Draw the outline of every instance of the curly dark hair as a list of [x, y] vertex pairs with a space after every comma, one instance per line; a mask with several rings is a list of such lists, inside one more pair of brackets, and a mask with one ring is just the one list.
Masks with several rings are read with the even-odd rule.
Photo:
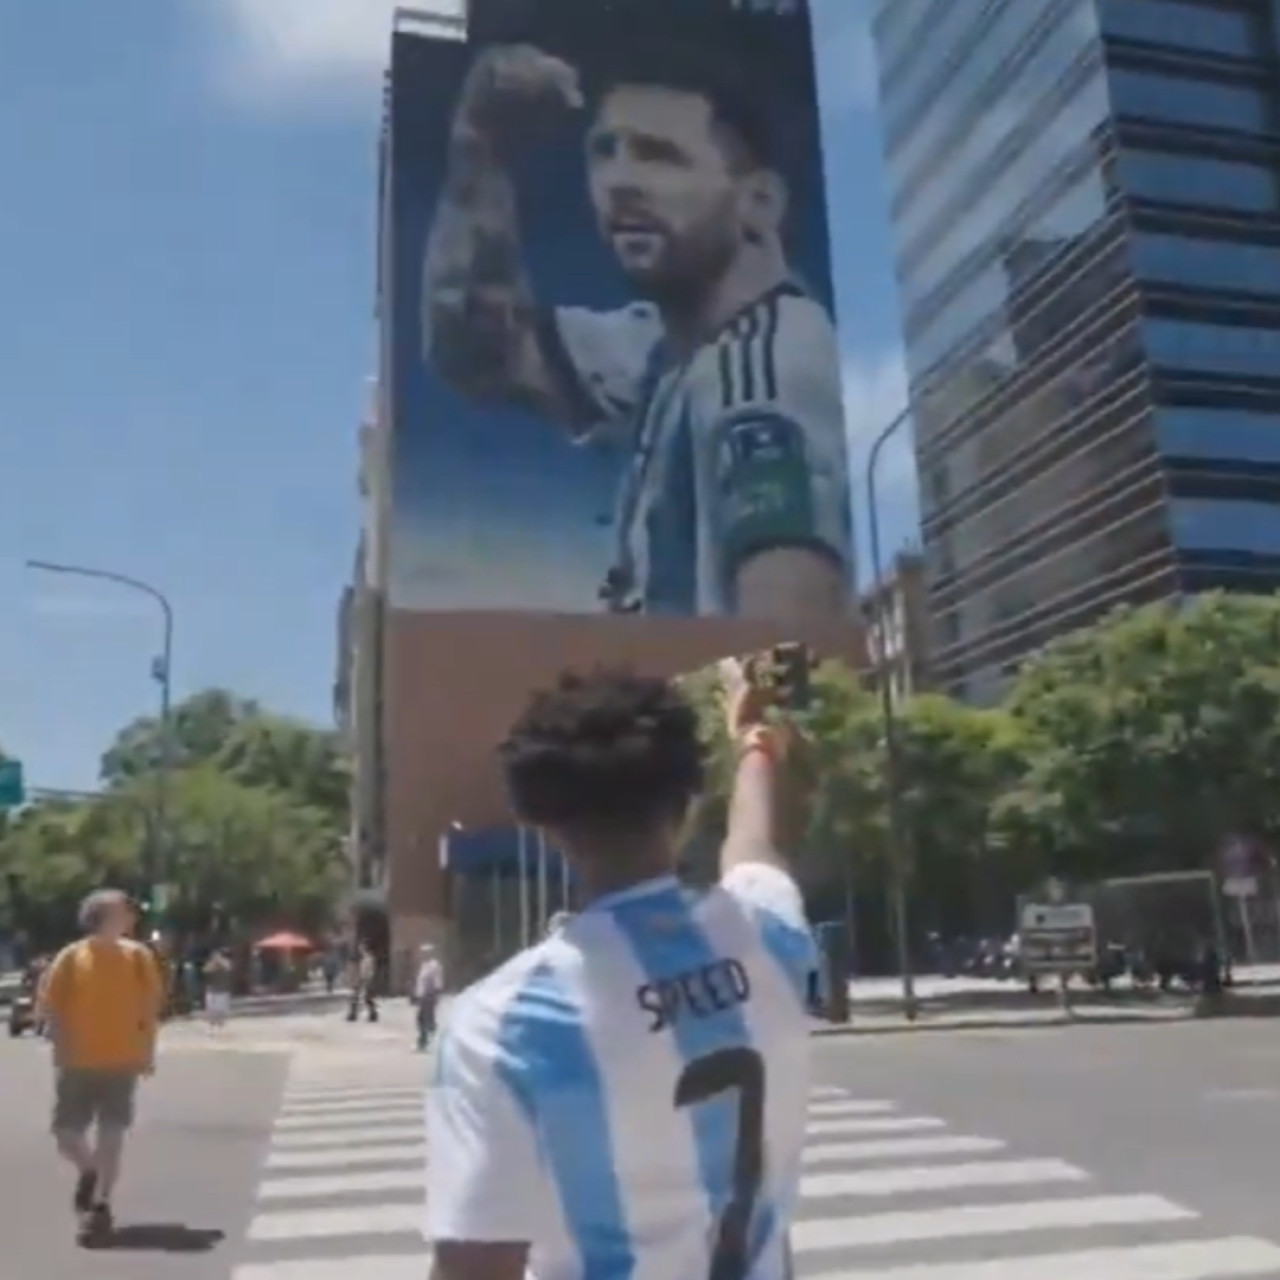
[[553, 688], [535, 693], [499, 749], [511, 802], [520, 820], [537, 826], [609, 836], [614, 830], [646, 831], [682, 816], [703, 785], [704, 751], [694, 708], [670, 681], [623, 671], [600, 670], [590, 674], [564, 673]]

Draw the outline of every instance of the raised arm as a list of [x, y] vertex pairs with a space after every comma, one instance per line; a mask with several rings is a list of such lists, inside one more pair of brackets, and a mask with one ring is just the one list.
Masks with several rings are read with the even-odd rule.
[[489, 48], [477, 56], [461, 91], [450, 133], [446, 178], [427, 243], [424, 279], [424, 335], [427, 359], [440, 377], [469, 398], [515, 403], [574, 426], [579, 407], [547, 358], [529, 278], [523, 263], [516, 189], [509, 168], [511, 159], [531, 137], [582, 105], [577, 73], [564, 62], [524, 45]]

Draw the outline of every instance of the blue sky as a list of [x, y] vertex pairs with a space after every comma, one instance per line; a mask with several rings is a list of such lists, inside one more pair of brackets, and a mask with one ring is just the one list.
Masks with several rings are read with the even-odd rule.
[[[166, 590], [176, 608], [175, 697], [216, 683], [321, 722], [329, 717], [337, 598], [350, 571], [356, 533], [356, 433], [374, 354], [372, 312], [375, 138], [392, 3], [382, 0], [121, 0], [78, 7], [74, 24], [60, 5], [20, 4], [6, 14], [0, 48], [0, 152], [7, 160], [0, 219], [0, 746], [24, 759], [32, 786], [92, 788], [99, 754], [119, 726], [156, 705], [147, 667], [160, 642], [160, 615], [149, 601], [109, 586], [27, 573], [25, 557], [70, 561], [130, 573]], [[904, 396], [864, 0], [816, 0], [833, 247], [854, 447], [893, 415]], [[883, 463], [888, 548], [913, 536], [915, 513], [911, 464], [904, 447]]]

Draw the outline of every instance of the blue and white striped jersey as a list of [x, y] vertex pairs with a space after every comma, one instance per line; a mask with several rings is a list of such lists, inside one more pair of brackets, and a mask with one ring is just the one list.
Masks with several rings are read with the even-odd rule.
[[784, 1280], [786, 1227], [797, 1196], [809, 1082], [809, 1050], [804, 995], [815, 949], [793, 879], [772, 866], [739, 866], [711, 891], [695, 895], [667, 877], [595, 902], [557, 933], [519, 956], [460, 996], [443, 1031], [427, 1103], [427, 1236], [430, 1241], [526, 1242], [532, 1245], [529, 1272], [537, 1280]]
[[551, 367], [572, 405], [584, 441], [602, 440], [625, 447], [630, 458], [617, 507], [618, 548], [604, 596], [613, 610], [682, 615], [734, 614], [736, 570], [753, 555], [779, 546], [808, 546], [834, 557], [850, 574], [852, 558], [847, 453], [837, 339], [826, 309], [797, 286], [788, 284], [765, 293], [681, 362], [668, 358], [660, 315], [650, 304], [636, 304], [611, 312], [559, 307], [543, 330], [543, 345]]

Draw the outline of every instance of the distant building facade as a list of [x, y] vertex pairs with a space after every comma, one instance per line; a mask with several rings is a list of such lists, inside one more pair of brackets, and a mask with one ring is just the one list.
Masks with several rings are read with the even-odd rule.
[[903, 552], [896, 557], [892, 570], [878, 583], [872, 586], [862, 597], [862, 614], [866, 635], [869, 679], [878, 687], [881, 680], [888, 680], [892, 694], [899, 700], [927, 688], [930, 681], [930, 648], [927, 582], [923, 556], [914, 552]]

